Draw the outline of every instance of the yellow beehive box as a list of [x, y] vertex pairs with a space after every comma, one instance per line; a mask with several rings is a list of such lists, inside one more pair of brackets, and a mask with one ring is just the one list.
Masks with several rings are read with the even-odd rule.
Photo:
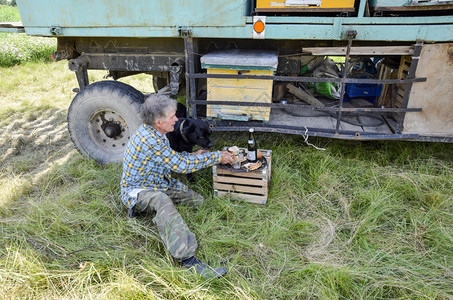
[[324, 8], [353, 8], [355, 0], [257, 0], [256, 4], [256, 8], [288, 8], [286, 9], [295, 8], [317, 8], [315, 7]]
[[[234, 75], [239, 75], [272, 76], [277, 67], [278, 61], [278, 56], [276, 51], [263, 51], [249, 50], [231, 49], [229, 50], [212, 52], [203, 56], [201, 59], [202, 67], [207, 69], [207, 74]], [[261, 79], [221, 78], [208, 78], [207, 83], [207, 101], [229, 101], [240, 102], [271, 103], [272, 99], [272, 94], [273, 80]], [[207, 105], [207, 116], [209, 119], [216, 118], [227, 120], [236, 120], [241, 121], [254, 120], [269, 121], [271, 107], [251, 106], [243, 106], [221, 105], [215, 105]]]

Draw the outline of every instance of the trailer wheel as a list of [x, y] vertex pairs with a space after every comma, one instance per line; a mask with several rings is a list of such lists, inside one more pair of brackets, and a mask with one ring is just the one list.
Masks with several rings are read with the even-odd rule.
[[139, 113], [141, 105], [144, 101], [144, 95], [133, 87], [121, 82], [113, 81], [100, 81], [89, 85], [76, 95], [71, 104], [68, 111], [68, 129], [72, 140], [76, 148], [82, 155], [90, 157], [100, 163], [104, 164], [122, 161], [124, 151], [130, 137], [141, 124]]

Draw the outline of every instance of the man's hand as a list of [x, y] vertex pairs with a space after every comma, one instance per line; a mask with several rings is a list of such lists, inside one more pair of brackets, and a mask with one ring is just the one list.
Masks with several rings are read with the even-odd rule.
[[198, 155], [203, 154], [209, 152], [209, 150], [199, 149], [201, 150], [198, 150], [192, 153], [192, 155]]
[[233, 164], [233, 154], [227, 151], [221, 151], [221, 164]]

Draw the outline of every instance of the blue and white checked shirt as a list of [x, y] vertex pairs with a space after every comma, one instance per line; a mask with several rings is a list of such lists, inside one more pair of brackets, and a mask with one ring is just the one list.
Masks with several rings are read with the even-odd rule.
[[137, 194], [141, 191], [145, 190], [164, 191], [172, 189], [187, 191], [188, 187], [171, 176], [171, 171], [179, 173], [190, 173], [206, 167], [212, 166], [221, 162], [221, 155], [220, 151], [214, 152], [209, 152], [198, 155], [192, 155], [186, 152], [179, 153], [172, 149], [167, 138], [150, 125], [142, 124], [138, 130], [131, 137], [125, 150], [123, 162], [123, 172], [121, 182], [121, 198], [123, 203], [128, 207], [133, 207], [137, 201]]

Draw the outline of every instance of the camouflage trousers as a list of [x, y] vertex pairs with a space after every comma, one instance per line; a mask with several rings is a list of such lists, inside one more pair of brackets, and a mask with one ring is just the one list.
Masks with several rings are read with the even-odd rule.
[[157, 226], [158, 232], [169, 254], [176, 259], [181, 260], [194, 256], [198, 246], [195, 236], [189, 229], [187, 225], [175, 207], [175, 204], [185, 204], [196, 207], [202, 204], [204, 200], [202, 196], [189, 189], [188, 191], [170, 190], [162, 192], [160, 191], [143, 191], [138, 194], [138, 200], [134, 207], [134, 211], [142, 213], [151, 213], [155, 212], [155, 216], [153, 219], [154, 224]]

